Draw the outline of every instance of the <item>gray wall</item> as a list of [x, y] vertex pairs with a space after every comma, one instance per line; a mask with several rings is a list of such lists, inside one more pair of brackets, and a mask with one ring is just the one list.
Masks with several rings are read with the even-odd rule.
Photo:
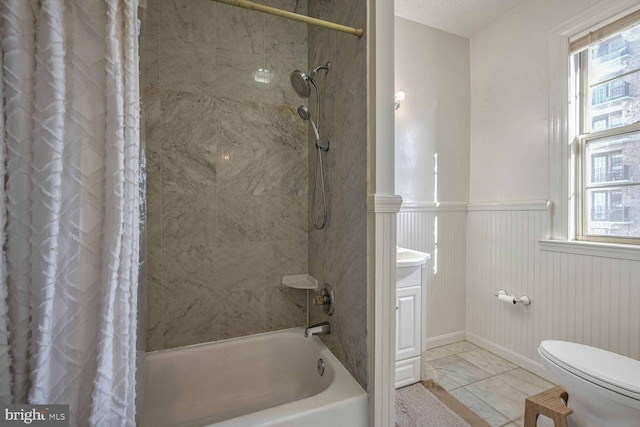
[[[147, 351], [205, 342], [306, 324], [307, 291], [284, 289], [280, 286], [281, 275], [307, 272], [308, 233], [307, 128], [294, 111], [300, 101], [289, 85], [288, 76], [292, 69], [307, 69], [307, 25], [205, 0], [149, 0], [143, 27], [141, 50], [141, 76], [148, 162], [148, 290]], [[263, 64], [275, 67], [276, 73], [270, 85], [257, 84], [253, 78], [254, 69]], [[305, 13], [295, 0], [268, 1], [270, 5]]]
[[[309, 26], [309, 69], [330, 60], [333, 68], [328, 76], [321, 74], [317, 78], [322, 96], [320, 130], [322, 139], [330, 138], [331, 147], [325, 158], [325, 167], [328, 181], [329, 219], [325, 229], [318, 231], [309, 224], [309, 272], [322, 283], [329, 283], [335, 290], [337, 301], [336, 313], [328, 319], [318, 307], [310, 307], [311, 322], [330, 320], [333, 334], [321, 337], [361, 385], [367, 388], [367, 218], [366, 200], [367, 192], [367, 88], [366, 37], [359, 38], [346, 34]], [[364, 1], [349, 2], [314, 0], [309, 3], [310, 15], [350, 26], [364, 28], [366, 21], [366, 5]], [[310, 182], [313, 178], [315, 147], [310, 143], [309, 148]], [[315, 100], [312, 95], [310, 107], [315, 116]], [[318, 214], [322, 206], [318, 203]]]

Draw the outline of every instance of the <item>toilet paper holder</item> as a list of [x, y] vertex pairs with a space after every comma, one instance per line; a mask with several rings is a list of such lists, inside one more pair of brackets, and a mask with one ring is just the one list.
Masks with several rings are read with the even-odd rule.
[[531, 300], [528, 296], [524, 295], [519, 298], [515, 297], [515, 296], [510, 294], [504, 289], [500, 289], [494, 296], [498, 297], [501, 301], [509, 302], [510, 301], [504, 297], [506, 297], [512, 300], [512, 303], [515, 304], [520, 303], [524, 305], [529, 305], [531, 304]]

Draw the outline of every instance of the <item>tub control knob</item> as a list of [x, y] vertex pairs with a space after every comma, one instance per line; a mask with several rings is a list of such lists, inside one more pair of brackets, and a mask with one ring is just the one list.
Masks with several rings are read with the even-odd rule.
[[314, 296], [312, 300], [314, 305], [318, 305], [323, 307], [324, 312], [330, 316], [334, 313], [335, 309], [335, 299], [334, 292], [328, 284], [324, 284], [322, 290]]
[[313, 304], [315, 305], [319, 305], [321, 306], [329, 303], [329, 298], [326, 296], [319, 294], [317, 295], [315, 295], [313, 299]]

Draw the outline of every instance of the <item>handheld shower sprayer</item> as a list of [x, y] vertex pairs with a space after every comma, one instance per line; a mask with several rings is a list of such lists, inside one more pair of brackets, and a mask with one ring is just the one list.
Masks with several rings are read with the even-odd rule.
[[299, 115], [304, 121], [310, 121], [314, 133], [316, 145], [320, 142], [320, 138], [318, 130], [311, 116], [311, 114], [307, 107], [300, 105], [297, 110]]

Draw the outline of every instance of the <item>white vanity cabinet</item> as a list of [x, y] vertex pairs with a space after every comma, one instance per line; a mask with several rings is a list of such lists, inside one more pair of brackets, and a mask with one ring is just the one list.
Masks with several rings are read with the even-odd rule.
[[398, 288], [396, 295], [396, 320], [397, 324], [396, 347], [396, 360], [402, 360], [421, 355], [421, 350], [420, 340], [421, 334], [421, 286], [413, 286], [405, 288]]
[[404, 250], [412, 253], [415, 258], [410, 258], [407, 253], [401, 253], [399, 248], [396, 275], [396, 356], [395, 387], [397, 388], [412, 384], [420, 381], [421, 356], [424, 339], [424, 330], [423, 323], [424, 319], [423, 306], [424, 292], [423, 267], [430, 256], [425, 253], [414, 251]]

